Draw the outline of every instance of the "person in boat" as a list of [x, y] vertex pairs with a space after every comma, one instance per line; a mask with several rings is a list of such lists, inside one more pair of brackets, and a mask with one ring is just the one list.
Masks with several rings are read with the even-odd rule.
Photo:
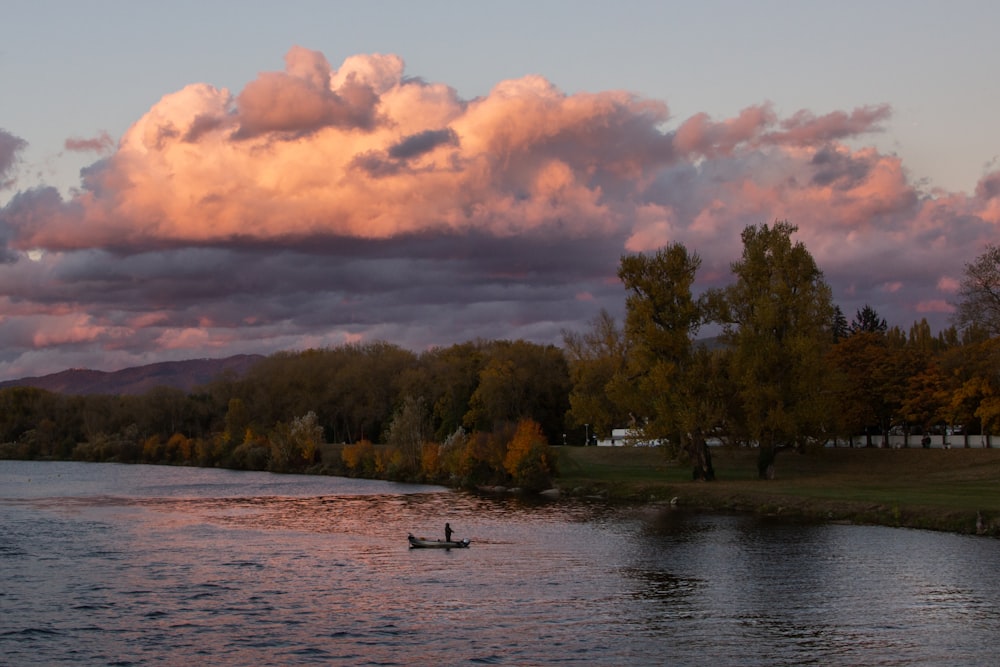
[[450, 526], [450, 523], [446, 523], [445, 528], [445, 542], [452, 542], [452, 534], [453, 532]]

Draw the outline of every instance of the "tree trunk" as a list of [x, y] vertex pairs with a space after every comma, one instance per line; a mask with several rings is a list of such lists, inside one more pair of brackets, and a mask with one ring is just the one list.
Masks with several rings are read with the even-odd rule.
[[710, 450], [704, 438], [699, 437], [691, 441], [689, 448], [689, 455], [693, 463], [693, 480], [715, 481], [715, 474], [712, 462]]
[[[796, 447], [794, 444], [777, 444], [779, 445], [761, 446], [760, 448], [757, 461], [759, 479], [767, 480], [771, 480], [775, 478], [775, 463], [777, 455], [781, 450], [790, 449]], [[800, 453], [803, 450], [799, 449]]]
[[777, 448], [772, 446], [761, 446], [759, 450], [757, 465], [759, 479], [766, 480], [770, 480], [774, 479], [775, 473], [775, 461], [777, 454]]

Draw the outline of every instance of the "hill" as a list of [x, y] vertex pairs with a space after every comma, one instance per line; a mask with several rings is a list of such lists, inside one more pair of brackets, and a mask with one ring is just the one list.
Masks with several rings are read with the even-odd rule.
[[163, 362], [109, 372], [86, 369], [72, 369], [37, 377], [30, 377], [0, 382], [0, 388], [19, 386], [35, 387], [56, 393], [74, 395], [104, 394], [109, 395], [139, 395], [157, 387], [175, 388], [187, 392], [206, 384], [228, 372], [240, 377], [264, 357], [260, 355], [237, 355], [219, 359], [200, 359], [170, 362]]

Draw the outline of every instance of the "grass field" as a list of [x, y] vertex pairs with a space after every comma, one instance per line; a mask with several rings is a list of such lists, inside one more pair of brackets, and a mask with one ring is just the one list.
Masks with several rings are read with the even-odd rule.
[[665, 502], [675, 498], [677, 506], [701, 509], [745, 511], [816, 519], [903, 526], [1000, 536], [1000, 449], [815, 449], [802, 454], [784, 451], [776, 461], [776, 480], [757, 480], [755, 450], [720, 448], [712, 450], [717, 482], [692, 482], [690, 466], [667, 459], [665, 452], [657, 448], [559, 447], [559, 488], [573, 495], [590, 495], [625, 501]]

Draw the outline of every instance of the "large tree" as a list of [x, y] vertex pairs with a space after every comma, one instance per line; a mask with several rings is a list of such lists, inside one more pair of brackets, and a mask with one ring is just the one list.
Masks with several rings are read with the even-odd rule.
[[888, 445], [888, 432], [894, 417], [900, 417], [904, 400], [912, 397], [912, 378], [927, 365], [921, 355], [903, 339], [901, 333], [894, 329], [896, 335], [891, 337], [876, 330], [859, 329], [849, 337], [838, 342], [831, 351], [830, 356], [834, 370], [838, 371], [836, 391], [838, 398], [837, 420], [848, 431], [842, 435], [850, 435], [865, 432], [867, 446], [873, 446], [872, 433], [882, 433], [882, 445]]
[[483, 349], [484, 362], [479, 374], [479, 383], [469, 399], [469, 407], [464, 419], [464, 427], [481, 431], [495, 431], [506, 423], [512, 425], [527, 417], [539, 423], [549, 443], [561, 441], [570, 388], [569, 372], [563, 351], [553, 345], [540, 345], [521, 340], [513, 341], [494, 341]]
[[623, 331], [607, 311], [603, 310], [591, 324], [591, 328], [584, 333], [564, 332], [564, 345], [572, 386], [569, 397], [570, 409], [567, 415], [570, 425], [581, 427], [588, 423], [595, 435], [609, 436], [613, 428], [625, 425], [628, 421], [628, 412], [616, 398], [613, 382], [624, 370], [627, 357], [627, 346]]
[[711, 403], [704, 396], [710, 385], [697, 375], [705, 369], [705, 364], [696, 364], [693, 339], [704, 319], [704, 305], [693, 295], [692, 288], [701, 260], [697, 254], [691, 253], [681, 244], [674, 242], [651, 255], [637, 254], [622, 257], [618, 273], [627, 291], [625, 328], [629, 354], [626, 370], [617, 383], [617, 394], [629, 403], [638, 418], [635, 425], [647, 439], [665, 439], [687, 451], [693, 463], [695, 477], [708, 480], [715, 479], [706, 438], [710, 417], [704, 412]]
[[823, 440], [831, 434], [832, 395], [827, 389], [825, 355], [833, 341], [831, 328], [835, 312], [829, 287], [811, 255], [801, 242], [792, 243], [791, 236], [798, 228], [787, 222], [777, 222], [773, 225], [748, 226], [742, 233], [743, 249], [741, 259], [731, 265], [737, 281], [732, 285], [711, 295], [715, 313], [723, 327], [723, 338], [732, 348], [733, 375], [742, 408], [746, 431], [759, 447], [758, 471], [762, 478], [773, 478], [775, 456], [783, 449], [800, 446], [812, 439]]
[[965, 267], [965, 273], [958, 292], [960, 299], [956, 306], [954, 317], [956, 325], [961, 329], [981, 329], [986, 331], [989, 336], [1000, 336], [1000, 245], [990, 244], [976, 260]]

